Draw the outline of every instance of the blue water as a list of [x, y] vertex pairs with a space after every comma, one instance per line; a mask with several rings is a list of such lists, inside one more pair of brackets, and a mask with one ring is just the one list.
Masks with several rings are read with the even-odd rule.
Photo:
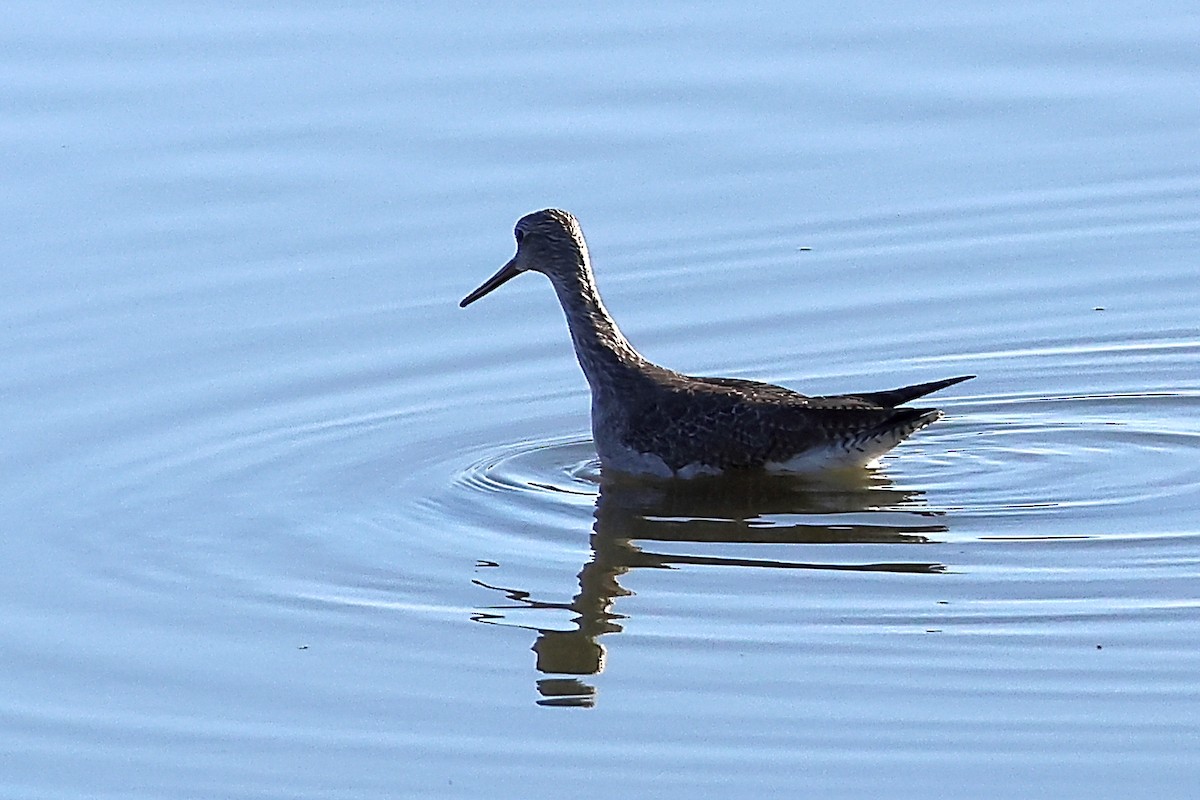
[[[12, 6], [0, 34], [0, 264], [0, 465], [0, 603], [0, 795], [15, 797], [760, 797], [1188, 797], [1200, 779], [1200, 535], [1200, 271], [1199, 14], [1184, 4], [1011, 4], [689, 7], [440, 4], [423, 10], [314, 3], [302, 7], [52, 2]], [[959, 373], [980, 376], [937, 397], [948, 418], [908, 441], [861, 481], [804, 486], [741, 480], [697, 487], [601, 486], [588, 426], [588, 396], [551, 290], [539, 276], [524, 276], [464, 311], [456, 302], [510, 257], [515, 219], [554, 204], [582, 220], [607, 306], [646, 356], [684, 372], [774, 380], [811, 393], [880, 389]]]

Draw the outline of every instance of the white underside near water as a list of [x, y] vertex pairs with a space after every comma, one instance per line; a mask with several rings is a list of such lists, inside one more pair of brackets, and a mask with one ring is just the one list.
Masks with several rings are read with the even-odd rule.
[[[763, 467], [764, 471], [774, 474], [786, 474], [809, 475], [826, 471], [868, 467], [877, 462], [880, 457], [898, 442], [894, 442], [885, 446], [848, 451], [838, 448], [814, 449], [782, 462], [768, 462]], [[662, 458], [655, 454], [638, 452], [628, 448], [614, 448], [615, 452], [601, 456], [603, 468], [614, 471], [637, 476], [686, 479], [723, 475], [724, 470], [719, 467], [700, 462], [690, 463], [676, 470], [671, 468]]]

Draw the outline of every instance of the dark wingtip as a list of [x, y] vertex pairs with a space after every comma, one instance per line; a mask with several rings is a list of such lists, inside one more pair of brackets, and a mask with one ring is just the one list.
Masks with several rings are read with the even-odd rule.
[[912, 385], [886, 391], [857, 394], [853, 396], [859, 399], [887, 408], [893, 408], [907, 402], [941, 390], [976, 377], [975, 375], [965, 375], [936, 381]]
[[940, 386], [936, 389], [934, 391], [954, 385], [978, 377], [973, 374], [971, 375], [965, 375], [952, 378], [942, 381]]

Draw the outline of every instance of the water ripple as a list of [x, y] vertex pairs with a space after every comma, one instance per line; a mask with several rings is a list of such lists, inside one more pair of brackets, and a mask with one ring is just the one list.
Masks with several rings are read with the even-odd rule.
[[[1163, 421], [1194, 419], [1200, 402], [1193, 392], [1155, 392], [1044, 397], [1004, 396], [966, 402], [956, 407], [956, 420], [927, 430], [924, 442], [925, 457], [905, 462], [906, 474], [933, 493], [944, 491], [953, 496], [946, 501], [957, 511], [980, 515], [1036, 515], [1043, 519], [1049, 514], [1103, 507], [1111, 524], [1121, 519], [1116, 507], [1160, 503], [1176, 495], [1192, 491], [1200, 481], [1200, 431], [1176, 429]], [[1133, 517], [1140, 509], [1123, 512]]]
[[600, 478], [599, 462], [589, 438], [576, 436], [523, 442], [499, 447], [469, 466], [454, 478], [455, 482], [477, 491], [539, 491], [595, 498]]
[[[1162, 500], [1191, 490], [1200, 480], [1200, 431], [1167, 429], [1162, 420], [1195, 418], [1200, 398], [1188, 391], [1057, 396], [997, 395], [953, 403], [951, 420], [933, 426], [886, 458], [883, 475], [894, 470], [903, 486], [919, 489], [928, 510], [988, 516], [1047, 514], [1076, 509], [1119, 506]], [[579, 435], [498, 445], [450, 478], [452, 483], [468, 493], [515, 494], [528, 503], [591, 505], [599, 493], [600, 471], [590, 440]], [[764, 485], [780, 490], [781, 480], [764, 479], [751, 483], [727, 478], [716, 482], [693, 482], [694, 488], [683, 494], [696, 504], [696, 517], [705, 517], [703, 499], [740, 496], [743, 515], [770, 517], [769, 508], [753, 514], [753, 496], [762, 496]], [[878, 495], [863, 508], [913, 510], [911, 497]], [[831, 486], [803, 485], [808, 501], [832, 491]], [[688, 516], [676, 495], [674, 515]], [[641, 489], [644, 493], [663, 492], [651, 483]]]

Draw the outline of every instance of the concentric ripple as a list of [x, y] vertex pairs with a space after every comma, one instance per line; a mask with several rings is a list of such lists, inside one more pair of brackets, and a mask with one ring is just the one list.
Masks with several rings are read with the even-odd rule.
[[1122, 514], [1143, 514], [1178, 494], [1194, 491], [1200, 480], [1200, 431], [1167, 428], [1163, 421], [1196, 419], [1200, 400], [1194, 393], [1169, 392], [1047, 397], [1012, 396], [960, 404], [950, 422], [924, 432], [924, 457], [900, 462], [908, 479], [945, 498], [946, 506], [959, 514], [993, 517], [1009, 516], [1038, 517], [1041, 525], [1068, 512], [1073, 524], [1092, 511], [1100, 512], [1109, 525], [1117, 524]]
[[[842, 513], [883, 514], [896, 511], [951, 515], [953, 519], [1039, 518], [1039, 525], [1053, 525], [1054, 518], [1068, 515], [1075, 525], [1093, 509], [1111, 526], [1125, 507], [1161, 503], [1200, 484], [1200, 431], [1169, 429], [1161, 421], [1198, 418], [1200, 399], [1194, 392], [1169, 392], [1043, 397], [1012, 395], [971, 399], [953, 405], [950, 419], [931, 427], [887, 457], [880, 472], [863, 474], [861, 505], [843, 505]], [[450, 479], [460, 492], [489, 494], [488, 502], [502, 501], [500, 508], [549, 511], [556, 506], [591, 507], [600, 493], [600, 468], [589, 439], [578, 435], [497, 445]], [[728, 516], [753, 519], [766, 526], [777, 512], [768, 498], [788, 491], [806, 496], [809, 514], [822, 504], [836, 508], [846, 497], [846, 486], [802, 484], [786, 478], [733, 482], [729, 479], [691, 482], [687, 489], [670, 491], [673, 517], [687, 519], [690, 501], [697, 519], [712, 519], [714, 497], [725, 496]], [[624, 495], [662, 496], [665, 490], [651, 483], [635, 491], [626, 485]], [[755, 495], [764, 505], [755, 509]]]
[[599, 461], [589, 438], [575, 436], [537, 441], [526, 441], [497, 448], [467, 467], [454, 481], [478, 491], [537, 491], [592, 498], [597, 494], [600, 477]]
[[[1176, 498], [1200, 484], [1200, 433], [1179, 423], [1196, 418], [1200, 397], [1186, 390], [1146, 393], [982, 396], [944, 403], [950, 417], [894, 451], [877, 471], [815, 482], [776, 477], [731, 477], [672, 482], [602, 481], [590, 440], [576, 435], [497, 445], [451, 476], [452, 508], [486, 504], [491, 535], [472, 544], [481, 548], [474, 584], [482, 591], [474, 621], [531, 632], [534, 643], [540, 705], [589, 707], [596, 704], [599, 677], [631, 614], [678, 647], [776, 646], [774, 629], [826, 638], [858, 633], [986, 633], [1042, 628], [1068, 618], [1078, 624], [1114, 619], [1156, 621], [1179, 602], [1142, 599], [1144, 581], [1172, 573], [1185, 539], [1171, 533], [1195, 525]], [[673, 599], [667, 609], [648, 610], [624, 598], [661, 569], [693, 571], [670, 579], [659, 590]], [[1099, 599], [1078, 588], [1106, 574], [1130, 587]], [[960, 604], [941, 599], [963, 591], [983, 598]], [[920, 586], [896, 582], [921, 576], [932, 582]], [[1154, 517], [1160, 530], [1146, 531], [1145, 519]]]
[[[211, 4], [168, 15], [144, 4], [18, 3], [6, 17], [4, 312], [3, 668], [2, 797], [491, 797], [628, 796], [1009, 797], [1191, 797], [1200, 704], [1196, 435], [1200, 341], [1196, 325], [1200, 179], [1195, 160], [1195, 14], [1020, 3], [861, 16], [812, 5], [798, 25], [791, 5], [629, 6], [608, 15], [558, 4], [397, 6]], [[975, 371], [980, 379], [938, 396], [950, 415], [856, 483], [731, 480], [672, 486], [601, 481], [587, 436], [587, 398], [551, 289], [531, 275], [464, 313], [456, 301], [508, 257], [514, 218], [551, 202], [583, 215], [606, 303], [646, 357], [691, 372], [772, 380], [815, 392], [879, 388]], [[529, 706], [596, 706], [567, 720]]]

